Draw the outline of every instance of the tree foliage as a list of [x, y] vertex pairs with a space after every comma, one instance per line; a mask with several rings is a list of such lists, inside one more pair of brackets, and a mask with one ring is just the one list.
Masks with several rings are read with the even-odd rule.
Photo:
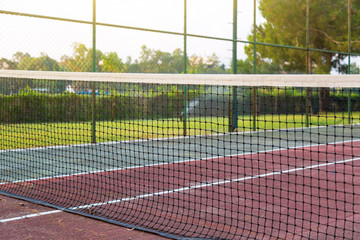
[[[266, 22], [257, 27], [256, 33], [257, 41], [260, 42], [300, 47], [306, 47], [306, 0], [260, 0], [259, 8]], [[310, 48], [346, 52], [348, 49], [347, 0], [318, 0], [316, 1], [310, 1], [310, 35], [309, 44]], [[258, 46], [257, 51], [257, 59], [262, 60], [269, 59], [273, 62], [278, 64], [287, 72], [306, 72], [306, 52], [302, 50], [297, 50], [285, 48]], [[343, 71], [347, 68], [339, 68], [339, 64], [346, 64], [341, 61], [347, 56], [333, 53], [329, 53], [311, 52], [311, 60], [314, 73], [330, 73], [331, 69], [335, 67]], [[351, 11], [352, 29], [352, 52], [360, 52], [360, 29], [355, 26], [360, 26], [360, 1], [356, 1], [352, 0]], [[253, 45], [248, 45], [245, 50], [248, 57], [253, 56], [254, 50]], [[248, 39], [253, 42], [253, 35], [249, 35]]]
[[210, 55], [212, 56], [204, 57], [206, 58], [200, 56], [194, 55], [191, 56], [188, 61], [189, 62], [188, 71], [189, 73], [204, 74], [217, 74], [224, 73], [226, 72], [225, 65], [220, 62], [218, 57], [214, 54]]
[[167, 73], [179, 73], [183, 72], [183, 52], [179, 49], [175, 49], [172, 53], [166, 52], [159, 50], [149, 49], [144, 45], [141, 49], [139, 60], [137, 63], [140, 72]]
[[[184, 73], [184, 52], [180, 49], [176, 49], [172, 52], [167, 52], [148, 48], [145, 45], [141, 47], [139, 58], [134, 60], [129, 56], [125, 62], [120, 58], [116, 52], [112, 52], [104, 53], [100, 50], [96, 50], [96, 72], [130, 72], [135, 73], [139, 72], [144, 73]], [[29, 70], [48, 71], [61, 71], [84, 72], [93, 72], [93, 50], [80, 43], [75, 43], [73, 49], [73, 54], [69, 56], [65, 55], [61, 57], [60, 61], [51, 58], [43, 52], [40, 57], [33, 57], [28, 53], [16, 52], [11, 60], [4, 58], [0, 59], [0, 68], [7, 69]], [[216, 55], [212, 54], [211, 56], [204, 57], [196, 55], [192, 55], [187, 61], [188, 64], [187, 68], [189, 73], [226, 73], [225, 65], [221, 63]]]
[[[270, 61], [260, 61], [262, 62], [257, 62], [256, 71], [257, 74], [278, 74], [282, 73], [282, 69], [281, 69], [280, 65]], [[254, 63], [252, 58], [248, 58], [244, 60], [237, 60], [237, 69], [238, 73], [243, 74], [253, 74], [254, 72]]]
[[57, 61], [51, 58], [46, 54], [45, 53], [41, 53], [40, 57], [33, 57], [29, 55], [31, 54], [26, 53], [18, 52], [13, 55], [13, 60], [10, 60], [3, 58], [0, 61], [1, 64], [2, 62], [2, 67], [6, 69], [32, 70], [41, 71], [56, 71], [61, 70]]
[[[91, 48], [87, 48], [84, 44], [79, 43], [75, 43], [74, 46], [74, 51], [73, 56], [69, 56], [65, 55], [61, 58], [60, 66], [62, 71], [83, 72], [92, 72], [93, 70], [93, 51]], [[101, 58], [103, 54], [100, 50], [96, 50], [96, 59], [101, 59]], [[101, 70], [100, 61], [96, 61], [96, 71], [98, 72]]]
[[110, 53], [106, 53], [102, 54], [100, 62], [102, 72], [125, 72], [126, 70], [126, 66], [123, 62], [121, 58], [119, 58], [116, 52], [108, 52]]
[[5, 58], [1, 58], [0, 61], [0, 69], [9, 69], [13, 70], [17, 69], [17, 64], [16, 62]]

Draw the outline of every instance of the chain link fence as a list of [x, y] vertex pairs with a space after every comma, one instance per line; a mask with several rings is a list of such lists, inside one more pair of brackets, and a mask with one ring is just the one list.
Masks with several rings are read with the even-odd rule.
[[[146, 1], [142, 0], [124, 1], [103, 0], [63, 1], [24, 1], [19, 0], [2, 2], [0, 14], [3, 33], [0, 39], [0, 69], [52, 71], [92, 72], [153, 73], [223, 74], [359, 74], [360, 50], [360, 2], [352, 0], [324, 0], [316, 1], [262, 0], [232, 1], [176, 0], [168, 1], [160, 0]], [[221, 110], [228, 113], [229, 121], [229, 131], [233, 131], [237, 128], [238, 110], [238, 95], [241, 89], [226, 89], [229, 103]], [[320, 90], [316, 106], [312, 106], [311, 88], [305, 92], [308, 106], [307, 115], [327, 108], [326, 103], [323, 99], [329, 98], [331, 90], [327, 89]], [[187, 112], [191, 112], [196, 99], [189, 99], [187, 93], [189, 89], [186, 85], [183, 90], [183, 111], [181, 115], [186, 130]], [[96, 95], [96, 86], [63, 85], [59, 91], [81, 92], [86, 90]], [[256, 117], [260, 112], [256, 107], [261, 94], [254, 88], [249, 95], [252, 99], [253, 128], [256, 129]], [[351, 111], [351, 90], [349, 90], [348, 102], [349, 122]], [[33, 81], [26, 86], [32, 89], [42, 89]]]

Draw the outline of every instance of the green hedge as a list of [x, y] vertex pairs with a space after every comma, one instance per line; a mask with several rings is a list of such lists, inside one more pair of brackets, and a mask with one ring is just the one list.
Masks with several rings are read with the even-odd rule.
[[[28, 123], [51, 122], [67, 122], [90, 121], [92, 117], [92, 99], [91, 95], [66, 94], [43, 94], [32, 92], [28, 92], [14, 95], [0, 95], [0, 123]], [[122, 95], [118, 94], [113, 96], [96, 96], [96, 119], [100, 121], [128, 119], [149, 118], [178, 117], [183, 109], [183, 93], [176, 94], [165, 94], [149, 97], [138, 97]]]
[[[57, 122], [68, 122], [91, 121], [92, 115], [92, 99], [91, 95], [70, 94], [52, 94], [40, 93], [33, 91], [29, 91], [11, 95], [0, 95], [0, 123], [34, 123]], [[169, 93], [163, 94], [150, 94], [146, 96], [132, 96], [128, 94], [100, 95], [96, 95], [96, 121], [105, 121], [131, 119], [142, 119], [169, 118], [180, 117], [183, 110], [183, 106], [184, 96], [182, 91], [170, 91]], [[305, 98], [302, 93], [291, 97], [284, 93], [277, 97], [272, 93], [259, 92], [257, 99], [258, 104], [257, 111], [261, 114], [276, 113], [281, 114], [296, 113], [305, 113]], [[189, 100], [195, 99], [199, 99], [200, 103], [197, 107], [206, 111], [188, 115], [209, 115], [210, 104], [216, 108], [228, 107], [229, 96], [225, 95], [220, 95], [215, 98], [203, 98], [208, 95], [200, 96], [200, 91], [189, 91]], [[328, 112], [342, 112], [347, 111], [347, 96], [344, 94], [336, 94], [330, 93], [329, 107]], [[247, 96], [238, 98], [238, 110], [239, 114], [251, 114], [252, 109], [251, 96]], [[352, 111], [360, 111], [360, 99], [358, 94], [352, 94]], [[311, 102], [312, 113], [318, 113], [319, 109], [319, 100], [317, 96], [313, 96]], [[215, 115], [227, 116], [228, 109], [223, 109], [222, 113], [215, 113]]]

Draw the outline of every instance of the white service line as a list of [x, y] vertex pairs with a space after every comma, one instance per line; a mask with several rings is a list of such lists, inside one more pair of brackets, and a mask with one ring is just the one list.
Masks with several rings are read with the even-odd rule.
[[31, 214], [23, 216], [11, 218], [5, 219], [0, 219], [0, 223], [3, 223], [13, 221], [25, 219], [36, 217], [44, 215], [52, 214], [57, 213], [63, 212], [60, 210], [54, 210], [52, 211], [42, 212], [34, 214]]

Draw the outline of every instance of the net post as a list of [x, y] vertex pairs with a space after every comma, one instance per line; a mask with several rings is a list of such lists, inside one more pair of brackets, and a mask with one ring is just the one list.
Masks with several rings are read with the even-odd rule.
[[[96, 100], [95, 83], [93, 82], [91, 83], [92, 91], [92, 105], [91, 103], [92, 109], [92, 118], [91, 143], [96, 143]], [[92, 71], [95, 72], [96, 72], [96, 0], [93, 0], [93, 23], [92, 46], [93, 50], [92, 55], [93, 55], [92, 60]]]
[[187, 136], [187, 85], [185, 85], [184, 88], [184, 104], [183, 102], [184, 107], [183, 122], [183, 136]]
[[111, 97], [111, 121], [113, 122], [115, 119], [115, 103], [114, 88], [113, 83], [111, 83], [111, 93], [110, 91]]
[[347, 105], [349, 106], [347, 106], [348, 112], [348, 123], [351, 124], [351, 119], [352, 115], [351, 110], [352, 112], [351, 107], [352, 109], [351, 102], [351, 88], [349, 88], [348, 91], [348, 101]]
[[[187, 0], [184, 0], [184, 56], [183, 61], [184, 67], [183, 65], [184, 74], [188, 73], [187, 72]], [[183, 110], [183, 136], [187, 136], [187, 85], [184, 85], [183, 89], [184, 93]]]
[[[348, 0], [348, 74], [351, 74], [351, 54], [350, 56], [351, 50], [351, 0]], [[351, 103], [351, 88], [349, 88], [348, 91], [348, 100], [347, 104], [348, 118], [348, 123], [351, 124]]]
[[256, 108], [257, 110], [256, 106], [257, 102], [256, 101], [256, 94], [257, 90], [256, 87], [252, 87], [252, 130], [255, 131], [257, 126], [256, 121], [256, 116], [257, 118], [256, 113], [257, 115]]
[[[228, 105], [229, 109], [228, 124], [228, 131], [231, 132], [232, 132], [233, 127], [232, 125], [233, 113], [232, 98], [232, 92], [229, 94], [229, 98]], [[232, 88], [230, 89], [232, 90]]]
[[[232, 62], [233, 60], [232, 66], [233, 74], [237, 74], [237, 0], [233, 0], [233, 51]], [[232, 90], [232, 98], [231, 102], [232, 102], [230, 110], [230, 118], [229, 131], [231, 132], [235, 131], [238, 127], [238, 122], [237, 101], [237, 87], [233, 85]]]
[[308, 127], [309, 127], [309, 120], [310, 108], [309, 93], [309, 89], [310, 91], [309, 87], [306, 87], [305, 90], [305, 109], [306, 107], [305, 112], [306, 116], [305, 117], [305, 126]]

